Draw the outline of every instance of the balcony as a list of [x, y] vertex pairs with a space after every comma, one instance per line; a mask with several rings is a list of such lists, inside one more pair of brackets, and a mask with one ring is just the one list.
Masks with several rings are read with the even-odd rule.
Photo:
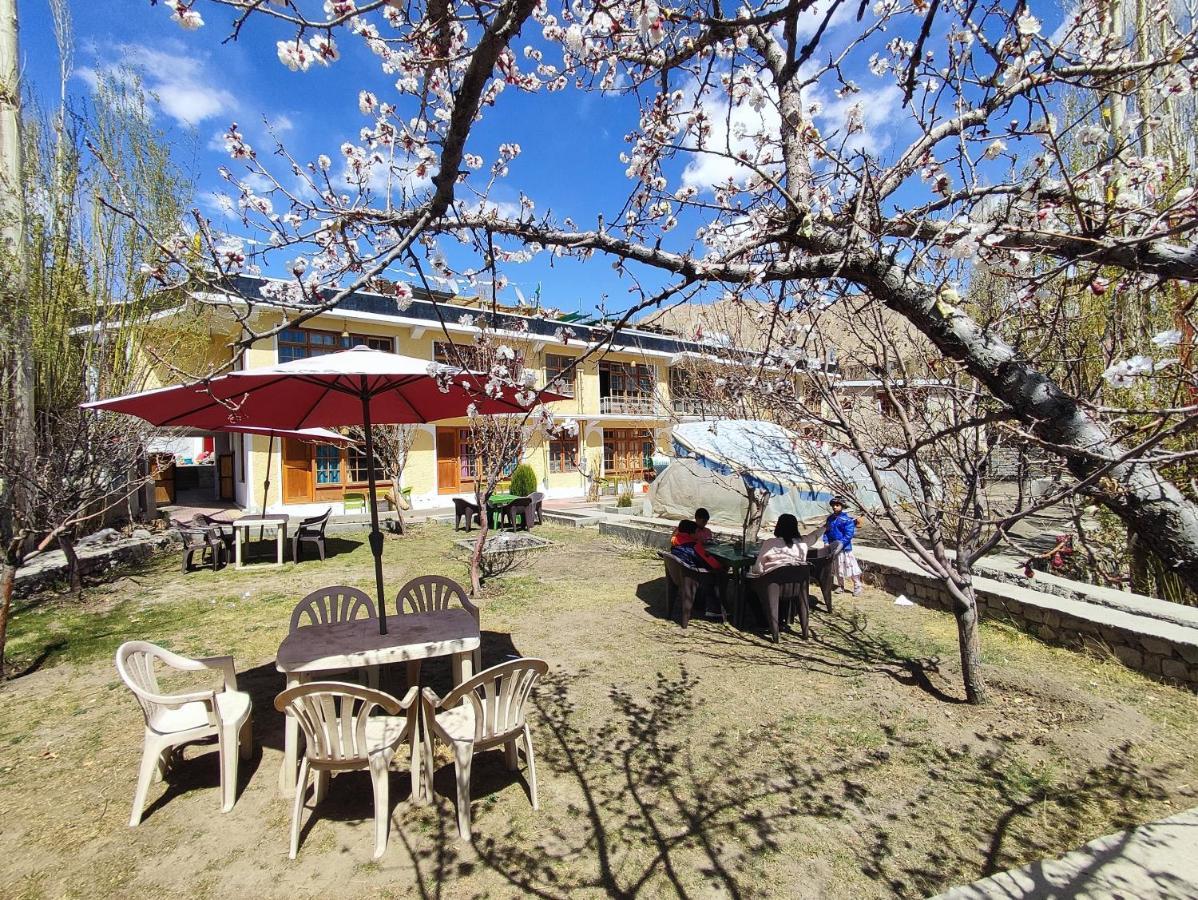
[[660, 414], [656, 400], [652, 395], [636, 394], [613, 394], [600, 397], [600, 414], [615, 415], [655, 416]]
[[691, 416], [703, 416], [706, 412], [705, 404], [702, 399], [685, 397], [674, 396], [672, 400], [672, 409], [677, 414]]

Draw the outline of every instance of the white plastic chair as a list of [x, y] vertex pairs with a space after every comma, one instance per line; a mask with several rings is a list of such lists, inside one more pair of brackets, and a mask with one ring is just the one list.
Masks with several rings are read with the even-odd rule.
[[[460, 840], [471, 836], [470, 789], [472, 759], [475, 752], [503, 745], [509, 770], [518, 769], [518, 747], [522, 743], [527, 764], [527, 780], [533, 810], [539, 809], [535, 763], [530, 730], [525, 717], [525, 707], [531, 691], [537, 680], [548, 671], [548, 664], [541, 659], [525, 658], [501, 664], [478, 674], [453, 690], [443, 700], [426, 687], [422, 694], [422, 713], [427, 735], [449, 745], [454, 753], [457, 790], [457, 815]], [[429, 780], [426, 796], [431, 796], [432, 766], [432, 740], [424, 743], [425, 771]]]
[[[161, 780], [176, 747], [216, 735], [219, 745], [222, 812], [231, 811], [236, 799], [238, 756], [248, 757], [252, 748], [251, 699], [249, 694], [238, 690], [233, 657], [229, 656], [194, 659], [180, 656], [148, 642], [132, 641], [121, 645], [116, 652], [116, 666], [121, 678], [138, 700], [145, 718], [144, 747], [132, 812], [129, 822], [130, 827], [138, 826], [151, 782]], [[220, 670], [224, 677], [223, 688], [198, 690], [180, 694], [162, 694], [155, 671], [156, 662], [180, 671]]]
[[[306, 738], [305, 755], [300, 767], [294, 803], [290, 838], [289, 857], [295, 860], [298, 850], [301, 817], [309, 776], [316, 772], [314, 801], [317, 805], [325, 796], [332, 773], [355, 770], [369, 770], [373, 786], [375, 813], [375, 858], [382, 856], [386, 848], [390, 821], [388, 771], [400, 744], [418, 734], [417, 688], [411, 687], [402, 701], [384, 692], [352, 684], [336, 682], [313, 682], [284, 690], [275, 699], [275, 709], [295, 716]], [[413, 799], [422, 798], [421, 755], [412, 751], [410, 765]], [[389, 714], [382, 716], [371, 715], [378, 708]]]
[[[459, 583], [445, 576], [437, 575], [425, 575], [411, 579], [400, 588], [395, 598], [394, 607], [399, 614], [418, 613], [435, 613], [452, 609], [455, 601], [475, 619], [476, 623], [480, 623], [479, 608], [469, 599], [466, 589]], [[418, 684], [421, 660], [412, 660], [407, 663], [408, 684], [414, 685]], [[472, 664], [475, 671], [481, 670], [481, 647], [472, 654]]]
[[[360, 618], [377, 619], [377, 610], [373, 600], [366, 592], [349, 586], [335, 585], [315, 590], [304, 597], [294, 608], [290, 621], [289, 634], [302, 627], [332, 625], [355, 621]], [[377, 689], [379, 684], [378, 666], [367, 666], [366, 671], [368, 686]], [[317, 673], [313, 677], [326, 679], [331, 675], [339, 674], [336, 669]]]
[[359, 618], [377, 618], [377, 610], [371, 596], [359, 589], [342, 585], [334, 585], [315, 590], [304, 597], [294, 608], [290, 623], [290, 633], [306, 625], [329, 625], [353, 621]]

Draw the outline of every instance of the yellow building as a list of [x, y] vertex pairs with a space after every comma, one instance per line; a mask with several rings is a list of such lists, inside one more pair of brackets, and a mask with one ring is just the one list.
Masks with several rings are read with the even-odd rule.
[[[492, 329], [523, 356], [523, 369], [536, 371], [541, 386], [558, 377], [574, 359], [592, 351], [563, 391], [571, 398], [550, 404], [557, 419], [573, 418], [580, 426], [577, 439], [555, 442], [534, 435], [523, 454], [548, 498], [582, 497], [586, 482], [575, 464], [580, 458], [603, 476], [605, 490], [643, 491], [652, 475], [651, 456], [668, 450], [670, 425], [700, 412], [691, 396], [671, 397], [671, 367], [705, 352], [704, 345], [662, 332], [634, 327], [621, 329], [607, 347], [605, 326], [503, 311]], [[367, 469], [362, 451], [290, 440], [270, 444], [267, 437], [218, 434], [192, 436], [192, 457], [208, 448], [215, 464], [196, 496], [171, 498], [180, 503], [220, 498], [257, 511], [263, 504], [263, 485], [269, 475], [266, 509], [304, 515], [330, 507], [339, 515], [346, 492], [364, 493]], [[333, 312], [320, 314], [255, 345], [245, 354], [244, 367], [255, 368], [361, 345], [423, 359], [449, 361], [448, 344], [470, 345], [478, 329], [464, 320], [480, 311], [477, 305], [445, 295], [432, 299], [420, 293], [401, 311], [394, 297], [361, 291], [347, 298]], [[473, 496], [474, 473], [468, 421], [449, 419], [419, 427], [402, 480], [416, 509], [448, 506], [454, 496]], [[233, 316], [207, 315], [210, 340], [206, 362], [230, 359], [228, 346], [237, 332]], [[284, 311], [255, 306], [254, 328], [260, 331], [284, 322]], [[264, 279], [239, 278], [238, 289], [249, 297], [267, 283]], [[557, 331], [564, 326], [573, 332], [564, 343]]]

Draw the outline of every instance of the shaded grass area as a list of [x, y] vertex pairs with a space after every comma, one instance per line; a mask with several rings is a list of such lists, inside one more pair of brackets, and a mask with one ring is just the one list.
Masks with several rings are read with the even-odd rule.
[[[157, 892], [183, 896], [684, 897], [729, 896], [916, 897], [1075, 846], [1098, 835], [1193, 805], [1198, 700], [1107, 662], [1045, 646], [1005, 626], [983, 626], [983, 648], [995, 702], [979, 710], [960, 703], [954, 623], [941, 612], [893, 606], [892, 598], [872, 589], [859, 599], [837, 595], [834, 614], [816, 613], [811, 642], [786, 634], [780, 644], [703, 621], [684, 631], [663, 619], [664, 588], [658, 559], [606, 543], [593, 532], [546, 528], [555, 545], [517, 572], [489, 584], [482, 606], [486, 665], [516, 653], [549, 659], [553, 669], [536, 694], [533, 719], [543, 809], [531, 811], [522, 774], [507, 771], [501, 754], [481, 754], [474, 771], [474, 840], [459, 844], [453, 825], [452, 766], [438, 770], [436, 806], [408, 807], [406, 775], [394, 773], [391, 847], [373, 862], [369, 781], [356, 774], [339, 775], [305, 832], [298, 860], [285, 858], [290, 806], [276, 791], [283, 723], [270, 704], [282, 684], [272, 660], [295, 601], [312, 587], [339, 582], [370, 588], [372, 578], [365, 546], [347, 546], [328, 560], [288, 568], [178, 574], [174, 558], [156, 560], [91, 593], [82, 605], [41, 597], [17, 611], [13, 641], [20, 656], [41, 666], [0, 691], [0, 880], [8, 897], [122, 896]], [[140, 717], [109, 662], [117, 643], [141, 636], [188, 653], [233, 652], [255, 704], [255, 749], [234, 811], [218, 813], [215, 757], [194, 751], [155, 789], [142, 827], [125, 828], [140, 745]], [[431, 571], [461, 577], [461, 564], [447, 558], [454, 534], [430, 525], [385, 546], [387, 584]], [[426, 666], [434, 690], [448, 688], [448, 664]], [[385, 673], [385, 687], [402, 691], [403, 673]]]

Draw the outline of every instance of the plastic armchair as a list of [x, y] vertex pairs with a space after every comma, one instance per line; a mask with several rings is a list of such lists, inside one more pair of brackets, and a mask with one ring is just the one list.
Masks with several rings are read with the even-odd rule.
[[819, 583], [827, 611], [832, 613], [832, 591], [836, 565], [836, 559], [842, 551], [842, 544], [839, 540], [820, 548], [814, 548], [808, 551], [807, 561], [811, 568], [812, 580]]
[[[194, 659], [178, 655], [148, 642], [132, 641], [121, 645], [116, 652], [116, 667], [121, 678], [137, 699], [142, 709], [145, 721], [143, 752], [129, 826], [135, 828], [140, 822], [151, 781], [161, 780], [178, 746], [215, 736], [219, 746], [222, 813], [231, 810], [236, 800], [238, 757], [248, 757], [252, 746], [251, 699], [249, 694], [238, 690], [234, 660], [229, 656]], [[164, 694], [160, 690], [155, 670], [156, 662], [179, 671], [219, 670], [223, 675], [223, 686], [178, 694]]]
[[779, 614], [782, 607], [782, 617], [788, 624], [793, 618], [793, 607], [797, 605], [800, 617], [802, 638], [809, 639], [809, 622], [808, 589], [811, 568], [805, 564], [780, 567], [761, 574], [748, 576], [747, 583], [764, 607], [773, 642], [778, 644], [780, 637]]
[[433, 742], [439, 741], [451, 747], [454, 757], [457, 793], [457, 820], [460, 840], [471, 837], [470, 788], [473, 753], [504, 746], [508, 769], [518, 770], [519, 746], [523, 747], [527, 768], [527, 782], [533, 810], [539, 809], [535, 763], [531, 734], [525, 715], [527, 701], [537, 680], [549, 671], [545, 660], [526, 658], [504, 663], [480, 673], [453, 690], [443, 700], [427, 687], [422, 692], [422, 715], [426, 731], [424, 769], [430, 783], [426, 796], [431, 794]]
[[[294, 608], [290, 621], [289, 634], [302, 627], [334, 625], [363, 618], [378, 619], [377, 610], [373, 600], [363, 590], [343, 585], [334, 585], [318, 589], [305, 596]], [[368, 686], [378, 688], [378, 666], [367, 666], [366, 670]], [[320, 675], [332, 674], [336, 669]]]
[[482, 512], [479, 506], [462, 498], [454, 498], [455, 514], [454, 531], [462, 530], [462, 521], [465, 520], [465, 531], [470, 532], [475, 521], [482, 527]]
[[182, 540], [183, 546], [182, 569], [183, 573], [189, 573], [195, 568], [194, 555], [199, 552], [202, 565], [210, 565], [214, 572], [226, 561], [226, 546], [216, 528], [188, 526], [176, 521], [175, 527]]
[[342, 585], [334, 585], [315, 590], [304, 597], [293, 610], [289, 631], [294, 632], [297, 628], [309, 625], [329, 625], [352, 621], [361, 618], [377, 618], [377, 610], [371, 596], [359, 589]]
[[672, 619], [672, 609], [676, 599], [681, 608], [681, 624], [683, 628], [688, 627], [697, 593], [700, 587], [709, 587], [714, 590], [718, 590], [720, 576], [708, 570], [691, 566], [668, 551], [658, 550], [658, 556], [664, 561], [667, 584], [666, 597], [666, 619]]
[[345, 513], [366, 511], [366, 495], [360, 492], [346, 492], [343, 496], [343, 508]]
[[300, 559], [300, 550], [303, 543], [316, 543], [321, 561], [325, 560], [325, 530], [331, 515], [331, 507], [319, 515], [303, 519], [292, 538], [292, 561], [298, 563]]
[[514, 499], [496, 509], [502, 525], [506, 520], [506, 527], [515, 530], [519, 529], [528, 530], [532, 528], [534, 515], [535, 504], [532, 496], [527, 496]]
[[533, 519], [536, 525], [540, 526], [544, 524], [543, 517], [543, 504], [545, 497], [544, 493], [538, 491], [530, 495], [533, 502], [532, 505]]
[[[481, 627], [480, 610], [469, 598], [466, 589], [453, 579], [439, 575], [425, 575], [411, 579], [400, 588], [395, 597], [394, 607], [398, 614], [419, 613], [434, 613], [452, 609], [455, 601], [472, 616]], [[415, 685], [419, 678], [421, 660], [415, 659], [407, 663], [408, 684]], [[481, 670], [481, 648], [473, 653], [472, 661], [475, 671]]]
[[[423, 798], [423, 782], [420, 771], [422, 754], [416, 751], [419, 741], [417, 689], [412, 687], [401, 701], [379, 690], [341, 682], [312, 682], [282, 691], [275, 699], [276, 710], [294, 715], [305, 736], [305, 753], [299, 772], [290, 833], [289, 858], [295, 859], [298, 851], [301, 818], [309, 778], [315, 773], [314, 803], [318, 804], [324, 799], [333, 772], [368, 770], [373, 784], [375, 831], [374, 858], [382, 857], [387, 845], [390, 820], [388, 773], [400, 744], [407, 740], [412, 746], [410, 765], [413, 799]], [[375, 709], [382, 709], [387, 715], [373, 716]]]
[[231, 521], [219, 519], [202, 513], [197, 513], [192, 518], [192, 523], [194, 527], [214, 530], [225, 545], [226, 558], [234, 552], [235, 538], [235, 531], [232, 525]]

